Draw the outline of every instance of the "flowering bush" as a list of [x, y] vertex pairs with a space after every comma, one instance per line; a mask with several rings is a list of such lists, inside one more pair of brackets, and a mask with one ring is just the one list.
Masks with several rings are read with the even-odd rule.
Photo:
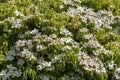
[[0, 80], [119, 80], [120, 78], [120, 36], [119, 29], [120, 21], [120, 17], [113, 15], [111, 11], [103, 10], [99, 10], [95, 12], [94, 9], [84, 6], [82, 1], [78, 0], [33, 0], [35, 1], [29, 0], [11, 0], [4, 3], [0, 3], [0, 42]]
[[114, 15], [119, 14], [120, 16], [120, 8], [119, 10], [120, 6], [119, 2], [120, 0], [110, 0], [106, 1], [102, 0], [80, 0], [83, 2], [81, 3], [87, 6], [95, 9], [96, 11], [100, 9], [104, 9], [111, 10], [112, 11]]

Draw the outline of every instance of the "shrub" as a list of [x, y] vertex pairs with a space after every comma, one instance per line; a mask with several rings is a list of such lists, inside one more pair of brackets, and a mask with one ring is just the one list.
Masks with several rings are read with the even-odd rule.
[[[120, 56], [119, 51], [120, 53], [120, 42], [119, 27], [120, 17], [116, 16], [111, 12], [114, 10], [109, 7], [114, 2], [107, 2], [103, 1], [99, 5], [98, 2], [103, 0], [95, 1], [95, 2], [87, 0], [58, 0], [25, 0], [27, 1], [21, 0], [11, 0], [4, 3], [0, 2], [0, 41], [0, 80], [119, 80], [120, 78], [120, 59], [119, 61]], [[88, 7], [84, 6], [89, 3]], [[93, 7], [94, 5], [94, 9], [89, 7]]]

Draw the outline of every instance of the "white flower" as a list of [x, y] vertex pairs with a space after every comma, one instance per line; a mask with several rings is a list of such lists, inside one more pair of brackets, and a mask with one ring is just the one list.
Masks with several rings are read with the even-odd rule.
[[6, 75], [6, 71], [4, 70], [0, 72], [0, 76]]
[[31, 55], [29, 60], [35, 60], [36, 62], [37, 58], [37, 56], [36, 58], [33, 54]]
[[80, 20], [85, 23], [87, 23], [87, 19], [88, 20], [92, 23], [94, 23], [96, 28], [98, 28], [103, 27], [108, 29], [112, 29], [111, 24], [115, 23], [114, 22], [114, 15], [113, 17], [112, 12], [103, 10], [97, 11], [99, 12], [94, 12], [94, 10], [90, 8], [87, 8], [83, 6], [84, 7], [78, 6], [76, 7], [78, 8], [68, 8], [67, 12], [62, 13], [68, 15], [72, 17], [77, 16], [82, 19]]
[[37, 51], [39, 51], [47, 49], [48, 48], [43, 45], [37, 45]]
[[17, 63], [19, 65], [23, 65], [25, 63], [23, 59], [19, 59]]
[[20, 12], [21, 11], [16, 10], [15, 11], [16, 16], [23, 16], [25, 15]]
[[24, 57], [30, 57], [31, 53], [32, 52], [28, 51], [28, 49], [24, 49], [21, 53], [21, 56]]
[[10, 55], [9, 55], [5, 57], [6, 61], [10, 61], [14, 60], [14, 57]]
[[118, 68], [116, 69], [114, 74], [117, 80], [119, 80], [120, 78], [120, 68]]
[[83, 28], [78, 30], [81, 32], [88, 32], [88, 29], [87, 28]]
[[94, 38], [93, 34], [88, 34], [83, 36], [85, 37], [83, 38], [90, 40], [88, 39], [93, 39]]
[[85, 12], [85, 8], [80, 6], [78, 6], [77, 9], [79, 13], [84, 13]]
[[30, 35], [28, 34], [35, 35], [38, 33], [38, 29], [32, 29], [34, 30], [25, 32], [25, 35]]
[[92, 71], [96, 71], [98, 73], [106, 73], [106, 68], [105, 70], [104, 66], [100, 60], [96, 57], [91, 57], [86, 54], [81, 54], [83, 55], [78, 55], [82, 57], [78, 59], [80, 59], [80, 63], [78, 64], [85, 66], [83, 67], [85, 70]]
[[108, 64], [109, 69], [113, 69], [115, 66], [115, 64], [113, 60], [109, 63], [109, 66]]
[[14, 56], [16, 56], [15, 50], [12, 50], [8, 51], [8, 52], [5, 57], [6, 62], [7, 61], [11, 61], [14, 60]]
[[0, 73], [0, 77], [1, 76], [3, 80], [8, 80], [6, 79], [10, 76], [8, 75], [7, 74], [7, 69], [4, 70], [3, 69]]
[[56, 34], [52, 34], [48, 37], [54, 38], [52, 39], [57, 38], [57, 35]]
[[0, 21], [0, 24], [4, 22], [2, 21]]
[[42, 58], [38, 59], [38, 64], [40, 65], [36, 66], [37, 68], [37, 70], [41, 70], [47, 67], [51, 67], [51, 62], [44, 61], [44, 60], [45, 59]]
[[84, 46], [86, 47], [95, 48], [100, 48], [101, 46], [101, 44], [96, 40], [91, 39], [91, 41], [90, 39], [87, 43], [86, 42]]
[[60, 30], [60, 34], [67, 36], [72, 36], [72, 33], [68, 30], [65, 28], [61, 28]]
[[73, 5], [73, 1], [69, 0], [61, 0], [65, 3], [64, 4], [68, 5], [69, 4]]
[[30, 34], [34, 35], [38, 33], [38, 31], [39, 30], [35, 29], [31, 31]]
[[35, 58], [34, 53], [31, 52], [27, 49], [23, 49], [23, 50], [20, 55], [22, 57], [28, 58], [30, 60], [36, 60], [36, 56]]
[[8, 67], [6, 69], [1, 71], [0, 74], [0, 75], [2, 78], [2, 80], [8, 80], [8, 78], [12, 77], [12, 78], [16, 77], [20, 77], [22, 73], [23, 72], [18, 71], [16, 67], [15, 67], [11, 64], [6, 66]]
[[33, 43], [31, 39], [29, 39], [26, 44], [27, 44], [29, 50], [30, 49], [33, 47]]
[[15, 19], [12, 21], [13, 23], [11, 27], [12, 28], [16, 28], [20, 29], [22, 25], [21, 24], [22, 20], [20, 19]]
[[76, 10], [73, 8], [69, 7], [67, 10], [66, 16], [67, 15], [68, 15], [72, 17], [75, 17], [73, 16], [77, 15], [77, 10]]
[[69, 37], [65, 38], [61, 38], [60, 41], [62, 43], [69, 43], [73, 42], [73, 39]]
[[68, 45], [62, 48], [63, 51], [67, 50], [71, 50], [72, 49], [70, 45], [69, 47]]
[[19, 11], [17, 10], [16, 9], [15, 14], [18, 16], [19, 15]]
[[18, 40], [16, 43], [15, 47], [18, 49], [22, 47], [26, 46], [27, 41], [25, 40]]
[[50, 42], [54, 40], [50, 37], [46, 35], [42, 35], [42, 37], [45, 39], [42, 41], [46, 42]]
[[81, 0], [72, 0], [76, 2], [81, 2]]
[[57, 56], [56, 56], [52, 59], [52, 63], [56, 63], [58, 61], [59, 62], [63, 62], [63, 59], [62, 58], [66, 55], [62, 53], [60, 54]]
[[64, 5], [60, 5], [59, 7], [60, 9], [64, 8]]

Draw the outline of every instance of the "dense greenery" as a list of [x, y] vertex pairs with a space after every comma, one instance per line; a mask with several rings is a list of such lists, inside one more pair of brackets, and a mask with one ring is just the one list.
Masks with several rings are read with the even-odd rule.
[[5, 0], [0, 0], [0, 58], [0, 80], [119, 80], [120, 78], [120, 20], [119, 11], [120, 7], [119, 0], [107, 0], [109, 1], [101, 0], [9, 0], [3, 1]]
[[82, 2], [82, 4], [95, 9], [96, 11], [102, 9], [104, 9], [112, 11], [114, 15], [120, 15], [120, 0], [106, 0], [108, 1], [102, 0], [81, 0]]

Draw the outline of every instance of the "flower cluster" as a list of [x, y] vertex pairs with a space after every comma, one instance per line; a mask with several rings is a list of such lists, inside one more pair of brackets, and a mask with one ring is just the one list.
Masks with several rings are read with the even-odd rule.
[[1, 71], [0, 74], [1, 77], [2, 75], [2, 79], [5, 80], [6, 80], [11, 77], [12, 78], [16, 77], [20, 77], [22, 73], [23, 72], [21, 72], [15, 67], [11, 64], [6, 66], [8, 67], [6, 69]]
[[79, 64], [84, 66], [84, 69], [88, 71], [96, 71], [98, 73], [106, 73], [106, 70], [103, 64], [102, 65], [102, 61], [101, 63], [99, 59], [94, 57], [94, 58], [91, 57], [86, 54], [84, 54], [81, 56], [80, 63]]
[[13, 17], [9, 17], [4, 21], [8, 21], [12, 23], [13, 23], [11, 27], [12, 28], [16, 28], [20, 29], [22, 25], [21, 26], [22, 20], [20, 19], [16, 19]]
[[36, 65], [37, 69], [37, 70], [41, 70], [46, 67], [50, 67], [51, 66], [51, 62], [43, 61], [45, 60], [41, 58], [37, 61], [38, 65], [37, 67]]
[[114, 74], [117, 80], [119, 80], [120, 78], [120, 68], [118, 68], [116, 69]]
[[71, 8], [73, 7], [68, 8], [67, 12], [64, 14], [71, 16], [71, 17], [78, 16], [81, 20], [81, 22], [87, 23], [88, 19], [91, 23], [94, 23], [96, 28], [104, 27], [105, 28], [111, 29], [113, 28], [109, 25], [113, 24], [115, 18], [112, 14], [111, 12], [104, 10], [99, 10], [98, 12], [94, 12], [94, 10], [90, 8], [78, 6], [77, 8]]

